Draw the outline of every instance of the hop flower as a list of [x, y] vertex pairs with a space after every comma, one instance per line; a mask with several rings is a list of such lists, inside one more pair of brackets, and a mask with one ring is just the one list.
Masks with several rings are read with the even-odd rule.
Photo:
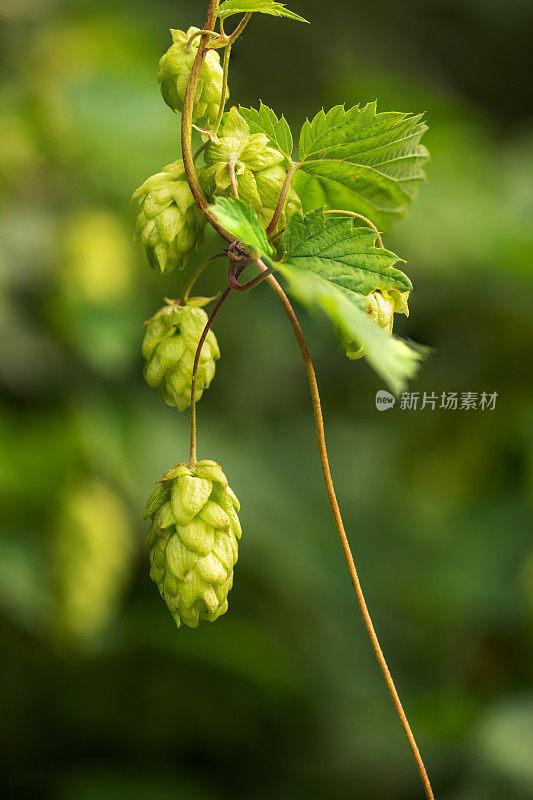
[[57, 625], [62, 634], [80, 640], [94, 638], [105, 627], [113, 613], [129, 575], [134, 548], [134, 539], [127, 511], [121, 499], [105, 485], [95, 480], [90, 480], [72, 490], [65, 498], [52, 540], [52, 555], [53, 573], [57, 604]]
[[[186, 89], [201, 37], [196, 37], [188, 47], [187, 42], [192, 35], [198, 32], [198, 28], [192, 27], [186, 32], [179, 30], [171, 30], [173, 43], [166, 53], [160, 59], [157, 79], [160, 84], [161, 93], [166, 104], [174, 111], [181, 111]], [[218, 114], [223, 82], [223, 74], [218, 53], [214, 50], [208, 50], [201, 68], [200, 76], [193, 107], [193, 122], [205, 116], [209, 124], [214, 123]]]
[[148, 501], [144, 518], [151, 517], [152, 523], [147, 539], [151, 566], [150, 573], [179, 628], [182, 622], [191, 627], [197, 627], [201, 620], [213, 621], [226, 612], [228, 605], [227, 597], [233, 583], [233, 570], [238, 558], [238, 539], [242, 536], [238, 517], [239, 503], [219, 465], [212, 461], [199, 461], [193, 470], [183, 463], [168, 471], [156, 485]]
[[402, 313], [409, 317], [409, 311], [407, 303], [409, 294], [408, 291], [402, 293], [394, 289], [392, 290], [376, 290], [372, 292], [367, 296], [366, 309], [367, 314], [385, 330], [391, 336], [393, 331], [394, 313]]
[[[162, 400], [181, 411], [189, 407], [191, 399], [191, 388], [193, 367], [198, 344], [208, 319], [205, 311], [197, 305], [207, 301], [198, 298], [183, 305], [170, 301], [148, 323], [143, 343], [142, 353], [146, 361], [144, 372], [145, 379], [150, 386], [157, 389]], [[210, 329], [201, 350], [196, 377], [195, 399], [199, 400], [205, 388], [209, 387], [215, 372], [215, 362], [221, 356], [216, 337]]]
[[135, 235], [141, 237], [151, 266], [165, 275], [176, 268], [184, 268], [191, 255], [202, 245], [205, 217], [195, 202], [186, 179], [183, 161], [179, 160], [163, 168], [163, 170], [147, 179], [133, 194], [133, 198], [138, 197], [140, 202]]
[[[395, 313], [402, 313], [409, 317], [408, 300], [409, 292], [400, 292], [396, 290], [377, 289], [367, 295], [366, 302], [366, 313], [388, 334], [392, 336]], [[357, 360], [365, 355], [365, 348], [352, 344], [351, 346], [347, 343], [349, 348], [348, 357], [353, 360]]]
[[[287, 159], [282, 153], [268, 145], [268, 137], [262, 133], [251, 134], [249, 126], [234, 106], [227, 114], [219, 136], [218, 141], [210, 141], [204, 152], [205, 166], [200, 172], [199, 176], [205, 191], [211, 197], [215, 195], [231, 196], [232, 192], [229, 164], [230, 160], [234, 165], [235, 174], [240, 199], [253, 206], [262, 224], [265, 228], [272, 218], [286, 175], [286, 170], [282, 163]], [[286, 227], [287, 220], [295, 211], [301, 209], [301, 203], [295, 191], [291, 188], [287, 195], [287, 199], [276, 230], [281, 230]]]

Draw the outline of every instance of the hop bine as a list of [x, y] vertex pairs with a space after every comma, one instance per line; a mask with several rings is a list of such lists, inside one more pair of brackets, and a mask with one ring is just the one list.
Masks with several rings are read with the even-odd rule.
[[[251, 134], [249, 126], [234, 106], [226, 116], [217, 141], [210, 141], [207, 145], [204, 154], [205, 166], [199, 171], [199, 178], [203, 189], [211, 198], [216, 195], [231, 196], [233, 192], [230, 165], [234, 171], [239, 198], [253, 207], [257, 214], [262, 225], [266, 227], [273, 216], [286, 175], [286, 170], [283, 164], [287, 159], [281, 152], [268, 145], [268, 137], [263, 133]], [[285, 205], [274, 233], [285, 228], [287, 220], [294, 212], [301, 209], [301, 203], [295, 191], [291, 188], [288, 192]]]
[[182, 463], [168, 471], [156, 485], [148, 501], [144, 519], [151, 516], [152, 524], [147, 538], [151, 567], [150, 573], [178, 627], [183, 623], [196, 628], [201, 620], [213, 621], [226, 612], [228, 607], [228, 594], [233, 584], [233, 569], [238, 559], [238, 539], [242, 536], [238, 517], [239, 503], [219, 465], [212, 461], [203, 460], [193, 469]]
[[[181, 111], [188, 82], [200, 40], [198, 36], [188, 46], [187, 43], [191, 36], [198, 32], [198, 28], [192, 27], [186, 32], [179, 30], [171, 30], [173, 43], [166, 53], [160, 59], [157, 79], [160, 85], [162, 97], [167, 105], [174, 111]], [[207, 50], [201, 70], [193, 107], [193, 122], [205, 117], [209, 124], [213, 124], [217, 117], [222, 92], [223, 74], [218, 53], [213, 50]]]
[[[146, 360], [144, 375], [147, 382], [152, 388], [157, 388], [160, 398], [169, 405], [183, 411], [190, 406], [192, 378], [195, 357], [200, 338], [208, 321], [207, 315], [200, 305], [207, 302], [207, 298], [195, 298], [184, 304], [170, 301], [148, 322], [142, 348], [143, 355]], [[195, 401], [200, 399], [204, 390], [209, 387], [215, 373], [215, 362], [220, 358], [220, 352], [214, 332], [209, 329], [201, 350], [196, 374], [195, 391]]]
[[139, 209], [136, 226], [135, 236], [140, 237], [145, 247], [150, 264], [154, 269], [166, 274], [177, 268], [183, 268], [193, 253], [202, 245], [206, 219], [195, 202], [188, 185], [182, 160], [178, 160], [147, 179], [134, 193], [132, 198], [139, 198]]

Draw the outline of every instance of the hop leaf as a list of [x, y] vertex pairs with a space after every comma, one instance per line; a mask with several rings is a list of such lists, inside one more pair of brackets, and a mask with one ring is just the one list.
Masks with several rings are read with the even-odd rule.
[[168, 471], [156, 485], [147, 503], [145, 518], [151, 517], [152, 523], [147, 539], [151, 566], [150, 573], [179, 628], [182, 622], [191, 627], [197, 627], [201, 620], [213, 621], [226, 612], [228, 605], [228, 595], [233, 583], [233, 569], [238, 559], [238, 539], [242, 536], [238, 516], [239, 504], [220, 466], [212, 461], [200, 461], [193, 470], [185, 464], [180, 464]]
[[[200, 174], [200, 179], [207, 194], [212, 198], [217, 195], [222, 196], [232, 196], [232, 192], [229, 163], [233, 162], [240, 199], [254, 208], [262, 225], [266, 227], [272, 218], [286, 175], [284, 164], [287, 156], [269, 145], [269, 137], [263, 132], [251, 133], [249, 125], [234, 106], [226, 116], [218, 141], [211, 141], [207, 146], [205, 152], [205, 167]], [[282, 230], [293, 213], [301, 207], [300, 199], [291, 188], [288, 193], [284, 210], [280, 217], [277, 230]]]
[[[192, 27], [186, 32], [179, 30], [171, 30], [173, 43], [166, 53], [160, 59], [157, 79], [160, 84], [161, 93], [166, 104], [174, 111], [181, 111], [187, 85], [201, 37], [196, 37], [188, 47], [187, 42], [192, 35], [198, 32], [198, 28]], [[207, 50], [201, 70], [193, 107], [193, 121], [206, 117], [208, 124], [214, 123], [217, 118], [222, 90], [223, 74], [218, 53], [214, 50]]]
[[206, 219], [195, 202], [186, 179], [183, 161], [179, 160], [163, 168], [163, 170], [147, 179], [133, 194], [133, 198], [139, 198], [139, 209], [136, 227], [136, 236], [142, 239], [151, 267], [166, 274], [177, 268], [183, 268], [191, 256], [202, 244]]
[[[208, 319], [207, 314], [197, 303], [182, 305], [170, 301], [148, 323], [142, 349], [146, 362], [144, 373], [145, 379], [150, 386], [157, 389], [162, 400], [181, 411], [190, 407], [192, 376], [196, 349]], [[195, 399], [199, 400], [205, 388], [209, 387], [215, 372], [215, 362], [221, 356], [216, 337], [210, 329], [201, 350], [196, 376]]]

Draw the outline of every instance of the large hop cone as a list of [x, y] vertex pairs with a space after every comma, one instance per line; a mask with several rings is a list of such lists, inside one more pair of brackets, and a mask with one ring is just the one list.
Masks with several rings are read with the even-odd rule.
[[[166, 53], [161, 57], [159, 64], [159, 72], [157, 77], [163, 98], [167, 105], [174, 111], [181, 111], [187, 85], [201, 37], [196, 37], [187, 48], [187, 40], [200, 29], [192, 27], [186, 32], [179, 30], [171, 30], [173, 43]], [[223, 74], [218, 53], [214, 50], [208, 50], [205, 57], [201, 70], [193, 107], [193, 121], [205, 117], [210, 124], [214, 123], [217, 117], [221, 97]]]
[[233, 583], [233, 569], [238, 559], [238, 540], [242, 534], [238, 517], [239, 503], [219, 465], [212, 461], [203, 460], [193, 469], [182, 463], [168, 471], [156, 485], [148, 501], [145, 517], [151, 516], [152, 524], [147, 538], [151, 567], [150, 573], [178, 626], [183, 622], [190, 627], [195, 627], [203, 620], [213, 621], [226, 612], [228, 605], [228, 595]]
[[98, 635], [112, 617], [130, 574], [134, 547], [134, 537], [127, 510], [120, 497], [104, 484], [96, 480], [88, 480], [69, 492], [62, 503], [51, 542], [52, 549], [51, 556], [56, 602], [56, 626], [61, 635], [80, 640], [88, 640]]
[[202, 245], [205, 217], [195, 202], [186, 179], [183, 161], [180, 160], [166, 166], [159, 172], [147, 179], [133, 194], [133, 198], [139, 198], [139, 209], [136, 227], [136, 236], [142, 239], [151, 266], [165, 274], [176, 268], [184, 268], [191, 255]]
[[[233, 161], [239, 198], [254, 208], [262, 224], [265, 228], [272, 218], [286, 176], [285, 157], [282, 153], [268, 145], [268, 137], [262, 133], [251, 134], [249, 126], [234, 106], [226, 116], [217, 141], [210, 141], [204, 152], [205, 166], [200, 172], [200, 179], [207, 194], [211, 197], [217, 195], [232, 196], [232, 190], [229, 163]], [[301, 209], [301, 203], [295, 191], [291, 188], [288, 193], [285, 205], [276, 230], [281, 230], [286, 227], [287, 220], [295, 211]]]
[[[206, 301], [199, 298], [184, 305], [170, 301], [148, 322], [142, 348], [143, 355], [146, 360], [144, 375], [147, 382], [150, 386], [157, 389], [161, 399], [169, 405], [174, 406], [183, 411], [190, 406], [192, 375], [196, 351], [203, 331], [208, 320], [207, 314], [198, 304]], [[209, 387], [215, 373], [215, 362], [221, 355], [214, 332], [210, 329], [201, 350], [196, 376], [195, 393], [195, 400], [199, 400], [205, 388]]]

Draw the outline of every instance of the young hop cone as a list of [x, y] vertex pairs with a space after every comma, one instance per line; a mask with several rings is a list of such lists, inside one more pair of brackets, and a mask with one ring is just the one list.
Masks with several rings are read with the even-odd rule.
[[[187, 42], [192, 35], [198, 32], [198, 28], [192, 27], [186, 32], [179, 30], [171, 30], [173, 43], [166, 53], [160, 59], [157, 79], [160, 85], [162, 97], [167, 105], [174, 111], [181, 111], [187, 85], [201, 37], [196, 37], [188, 47]], [[200, 72], [200, 76], [193, 107], [193, 122], [205, 117], [209, 124], [213, 124], [217, 118], [221, 96], [223, 80], [223, 73], [218, 53], [214, 50], [208, 50]]]
[[[266, 227], [273, 216], [286, 175], [286, 170], [282, 163], [286, 160], [282, 153], [268, 145], [268, 137], [263, 133], [250, 134], [249, 125], [233, 106], [226, 116], [217, 141], [210, 141], [204, 152], [205, 167], [198, 174], [205, 192], [211, 198], [216, 195], [233, 196], [229, 166], [230, 161], [234, 163], [235, 176], [240, 199], [252, 206], [256, 212], [262, 225]], [[288, 190], [286, 202], [276, 230], [281, 230], [286, 227], [287, 221], [294, 211], [300, 210], [302, 204], [293, 188]]]
[[194, 470], [182, 463], [168, 471], [156, 485], [148, 501], [144, 518], [151, 517], [152, 523], [147, 539], [151, 566], [150, 573], [178, 627], [183, 623], [196, 628], [201, 620], [213, 621], [226, 612], [228, 607], [228, 594], [233, 584], [233, 569], [238, 559], [238, 540], [242, 536], [238, 517], [239, 503], [219, 465], [212, 461], [205, 460], [198, 462]]
[[[396, 290], [377, 289], [367, 295], [366, 302], [366, 312], [387, 334], [391, 336], [393, 332], [394, 318], [395, 313], [402, 313], [406, 316], [409, 316], [408, 302], [409, 291], [403, 292]], [[349, 357], [353, 360], [357, 360], [365, 355], [365, 348], [361, 347], [350, 354]]]
[[147, 179], [134, 193], [132, 198], [139, 198], [139, 209], [136, 226], [135, 236], [140, 237], [144, 245], [151, 267], [166, 275], [176, 268], [183, 268], [193, 253], [201, 246], [206, 222], [205, 217], [195, 202], [186, 179], [183, 161], [179, 160], [166, 166], [159, 172]]
[[[142, 348], [143, 355], [146, 360], [144, 375], [147, 382], [152, 388], [157, 388], [160, 398], [169, 405], [177, 408], [180, 412], [190, 407], [192, 376], [195, 356], [199, 341], [208, 319], [207, 315], [200, 305], [208, 301], [204, 298], [196, 298], [184, 305], [171, 301], [156, 313], [154, 317], [148, 322]], [[196, 376], [195, 393], [195, 401], [199, 400], [203, 393], [204, 389], [208, 388], [215, 374], [215, 362], [220, 358], [220, 352], [214, 332], [210, 329], [201, 350]]]

